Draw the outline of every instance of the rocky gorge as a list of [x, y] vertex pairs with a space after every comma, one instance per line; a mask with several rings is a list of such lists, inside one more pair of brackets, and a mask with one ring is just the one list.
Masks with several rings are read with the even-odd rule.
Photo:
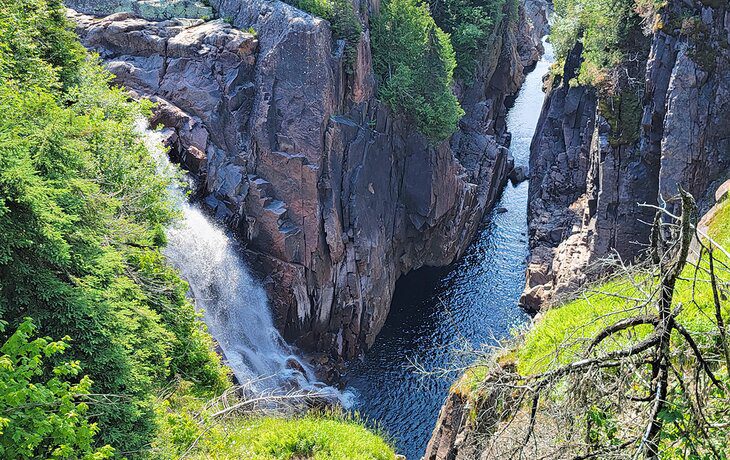
[[714, 189], [726, 179], [729, 162], [730, 88], [730, 56], [728, 48], [730, 10], [726, 2], [694, 2], [672, 1], [660, 12], [645, 18], [649, 33], [645, 35], [635, 31], [636, 46], [628, 60], [621, 65], [625, 75], [617, 81], [612, 97], [599, 94], [592, 86], [572, 84], [582, 63], [582, 44], [576, 43], [563, 65], [562, 76], [548, 79], [546, 101], [532, 146], [529, 213], [531, 255], [527, 273], [527, 285], [520, 303], [534, 311], [570, 295], [575, 289], [605, 272], [597, 263], [608, 257], [617, 257], [629, 264], [648, 245], [654, 210], [641, 204], [657, 205], [673, 197], [680, 185], [698, 198], [704, 211], [714, 203]]
[[[716, 217], [719, 202], [726, 196], [730, 150], [730, 6], [727, 2], [671, 1], [657, 10], [638, 11], [645, 19], [633, 29], [631, 53], [619, 64], [611, 90], [580, 82], [578, 75], [585, 58], [583, 41], [572, 43], [565, 57], [544, 79], [546, 97], [531, 145], [528, 211], [530, 253], [526, 276], [526, 286], [519, 302], [530, 311], [537, 313], [537, 325], [551, 308], [558, 307], [575, 297], [579, 289], [606, 276], [614, 268], [604, 263], [608, 258], [626, 265], [640, 260], [650, 241], [657, 205], [679, 215], [679, 202], [673, 199], [681, 188], [696, 197], [701, 216], [698, 226], [706, 232], [710, 221]], [[502, 404], [520, 404], [496, 383], [477, 397], [464, 390], [464, 383], [456, 383], [446, 400], [426, 452], [425, 459], [517, 458], [515, 452], [547, 458], [565, 458], [557, 443], [551, 454], [535, 440], [535, 451], [510, 437], [509, 423], [526, 428], [531, 417], [524, 412], [502, 425]], [[519, 374], [512, 353], [519, 353], [514, 348], [495, 352], [497, 361], [480, 382], [498, 382]], [[537, 423], [561, 433], [548, 416]]]
[[[246, 244], [247, 259], [264, 278], [277, 326], [286, 338], [305, 348], [352, 359], [373, 343], [386, 318], [396, 281], [401, 275], [422, 266], [446, 265], [459, 256], [472, 240], [486, 210], [491, 207], [513, 166], [507, 150], [510, 139], [505, 127], [505, 98], [519, 89], [525, 69], [539, 58], [546, 17], [540, 2], [506, 3], [502, 21], [494, 28], [491, 45], [480, 58], [474, 83], [457, 82], [456, 92], [466, 113], [450, 140], [434, 144], [377, 100], [367, 26], [357, 42], [357, 57], [350, 67], [343, 57], [345, 42], [334, 39], [329, 23], [282, 2], [221, 0], [210, 3], [216, 19], [200, 18], [200, 11], [177, 5], [180, 18], [171, 19], [167, 10], [140, 8], [144, 2], [89, 2], [74, 0], [67, 2], [83, 43], [98, 53], [121, 85], [158, 103], [153, 121], [175, 130], [169, 141], [173, 153], [185, 167], [199, 176], [200, 196], [217, 218], [226, 222]], [[362, 24], [379, 9], [377, 1], [354, 5]]]
[[234, 458], [322, 460], [622, 459], [726, 459], [730, 453], [730, 150], [730, 0], [14, 0], [0, 3], [0, 373], [0, 458]]

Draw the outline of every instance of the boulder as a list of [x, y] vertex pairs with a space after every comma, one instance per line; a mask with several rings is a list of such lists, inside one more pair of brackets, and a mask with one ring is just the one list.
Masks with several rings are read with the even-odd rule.
[[516, 185], [523, 182], [529, 178], [528, 168], [523, 166], [515, 166], [509, 174], [509, 178], [513, 185]]

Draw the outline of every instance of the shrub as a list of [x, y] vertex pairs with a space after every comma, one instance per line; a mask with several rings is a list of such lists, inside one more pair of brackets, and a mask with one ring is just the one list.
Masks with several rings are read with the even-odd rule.
[[[94, 448], [94, 437], [99, 428], [88, 420], [89, 405], [81, 400], [90, 393], [91, 381], [86, 375], [74, 382], [80, 371], [79, 363], [75, 361], [58, 363], [53, 367], [49, 377], [45, 377], [44, 360], [63, 353], [67, 346], [68, 338], [55, 342], [45, 338], [32, 339], [35, 328], [30, 320], [26, 319], [0, 348], [0, 458], [17, 459], [46, 458], [62, 459], [81, 458], [99, 460], [112, 457], [113, 449], [109, 446]], [[7, 323], [0, 322], [0, 332], [4, 332]]]
[[396, 112], [413, 118], [418, 129], [434, 142], [448, 138], [456, 129], [459, 120], [464, 113], [452, 91], [453, 74], [456, 63], [454, 52], [448, 35], [436, 26], [427, 5], [416, 0], [391, 0], [383, 3], [380, 14], [372, 22], [372, 44], [374, 69], [379, 78], [379, 96]]
[[73, 31], [68, 26], [62, 0], [0, 0], [0, 79], [21, 81], [44, 86], [62, 84], [67, 86], [74, 83], [74, 78], [84, 58], [85, 52]]
[[554, 0], [555, 11], [554, 24], [550, 37], [559, 60], [564, 60], [576, 42], [580, 40], [583, 44], [583, 61], [578, 77], [578, 82], [599, 87], [604, 84], [611, 69], [621, 64], [627, 52], [644, 46], [643, 40], [639, 39], [641, 29], [639, 16], [635, 11], [634, 0]]
[[[109, 89], [111, 77], [95, 59], [88, 58], [64, 20], [59, 1], [19, 0], [0, 2], [0, 37], [16, 37], [0, 46], [0, 182], [0, 317], [13, 327], [20, 327], [27, 315], [33, 318], [42, 336], [74, 338], [66, 352], [93, 381], [93, 393], [110, 395], [94, 408], [92, 420], [99, 425], [99, 440], [125, 454], [144, 451], [156, 432], [155, 397], [172, 379], [182, 378], [195, 382], [197, 392], [208, 393], [227, 384], [227, 377], [194, 310], [184, 296], [188, 286], [165, 264], [160, 252], [160, 229], [176, 217], [166, 190], [171, 178], [158, 175], [155, 163], [135, 132], [136, 119], [145, 113], [145, 106], [129, 101], [123, 89]], [[50, 356], [48, 367], [61, 365], [56, 356]]]

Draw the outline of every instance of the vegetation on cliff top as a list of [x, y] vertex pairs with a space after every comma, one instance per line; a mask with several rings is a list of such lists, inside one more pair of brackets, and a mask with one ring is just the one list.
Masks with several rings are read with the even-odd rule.
[[708, 220], [709, 232], [690, 245], [695, 230], [683, 219], [693, 215], [691, 201], [685, 200], [684, 217], [672, 228], [673, 238], [667, 245], [656, 243], [647, 262], [625, 270], [583, 292], [576, 299], [550, 310], [512, 347], [469, 372], [454, 390], [469, 393], [478, 409], [473, 424], [487, 417], [479, 411], [498, 411], [506, 438], [531, 439], [523, 444], [517, 443], [516, 449], [560, 449], [599, 458], [629, 458], [636, 454], [649, 457], [658, 451], [661, 458], [727, 458], [730, 409], [730, 348], [727, 324], [730, 319], [728, 284], [730, 277], [730, 201], [722, 202]]
[[288, 2], [296, 7], [313, 15], [324, 19], [330, 22], [333, 34], [337, 39], [341, 39], [345, 41], [344, 55], [345, 67], [346, 72], [352, 72], [354, 64], [357, 58], [357, 48], [362, 32], [362, 26], [358, 17], [350, 0], [289, 0]]
[[227, 373], [213, 349], [213, 342], [186, 296], [188, 287], [160, 253], [165, 243], [164, 227], [178, 217], [166, 189], [174, 178], [161, 175], [135, 128], [137, 119], [148, 112], [148, 104], [131, 102], [123, 89], [110, 87], [111, 75], [86, 53], [71, 30], [60, 0], [0, 0], [0, 458], [176, 458], [186, 452], [206, 459], [205, 448], [216, 442], [215, 455], [236, 458], [242, 445], [250, 444], [256, 458], [283, 458], [310, 453], [316, 458], [339, 458], [356, 448], [363, 458], [393, 458], [393, 451], [379, 438], [352, 421], [329, 418], [318, 433], [309, 429], [313, 419], [285, 421], [227, 418], [226, 422], [239, 428], [238, 436], [231, 439], [221, 425], [217, 431], [210, 428], [206, 402], [231, 386]]
[[[494, 31], [504, 18], [506, 0], [428, 0], [386, 0], [381, 6], [380, 14], [372, 18], [371, 25], [374, 69], [379, 78], [379, 97], [397, 112], [413, 119], [420, 131], [433, 141], [446, 140], [455, 130], [463, 112], [452, 90], [454, 74], [468, 84], [473, 82], [477, 66], [485, 51], [494, 41]], [[305, 11], [330, 21], [335, 36], [346, 41], [345, 55], [348, 71], [356, 59], [356, 48], [362, 29], [350, 0], [292, 0], [292, 4]]]
[[[98, 424], [98, 443], [111, 445], [120, 452], [136, 452], [148, 444], [156, 432], [153, 405], [156, 393], [175, 377], [190, 380], [203, 395], [227, 385], [227, 378], [191, 304], [186, 299], [187, 285], [165, 264], [159, 250], [165, 239], [161, 229], [175, 217], [165, 189], [170, 179], [157, 175], [152, 158], [134, 133], [135, 119], [146, 110], [141, 105], [129, 102], [123, 90], [109, 88], [110, 75], [89, 57], [67, 25], [61, 1], [25, 0], [0, 4], [0, 34], [3, 38], [0, 55], [0, 248], [0, 317], [9, 324], [0, 337], [5, 341], [31, 316], [40, 337], [70, 337], [65, 354], [46, 356], [48, 372], [31, 376], [29, 382], [51, 385], [54, 368], [65, 362], [78, 362], [82, 373], [91, 380], [93, 393], [100, 395], [89, 412]], [[11, 417], [9, 430], [18, 421]]]
[[431, 16], [427, 5], [417, 0], [388, 0], [382, 3], [380, 14], [371, 22], [374, 69], [379, 78], [379, 96], [398, 113], [413, 119], [418, 129], [433, 141], [439, 141], [448, 138], [456, 129], [463, 112], [452, 90], [453, 74], [456, 64], [454, 52], [449, 36], [438, 27]]
[[467, 83], [472, 83], [475, 76], [476, 69], [479, 62], [485, 54], [488, 47], [494, 45], [494, 32], [504, 17], [506, 0], [429, 0], [430, 10], [437, 25], [450, 35], [457, 61], [455, 75]]
[[599, 110], [611, 127], [610, 140], [613, 146], [633, 144], [638, 140], [642, 113], [641, 99], [643, 94], [645, 67], [649, 49], [649, 40], [646, 34], [645, 22], [657, 6], [653, 0], [555, 0], [555, 22], [551, 30], [550, 38], [555, 48], [558, 59], [556, 66], [560, 69], [577, 43], [582, 43], [581, 64], [574, 80], [566, 83], [591, 86], [597, 89], [600, 104]]
[[554, 23], [551, 29], [550, 39], [555, 48], [558, 61], [563, 61], [577, 42], [581, 42], [583, 46], [583, 61], [578, 76], [578, 83], [600, 87], [610, 79], [612, 70], [624, 63], [627, 54], [640, 45], [641, 40], [637, 41], [637, 35], [641, 36], [641, 18], [636, 12], [636, 0], [554, 0], [555, 11]]

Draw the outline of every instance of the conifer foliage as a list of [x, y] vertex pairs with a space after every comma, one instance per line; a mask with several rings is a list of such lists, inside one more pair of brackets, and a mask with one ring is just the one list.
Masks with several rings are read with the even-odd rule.
[[380, 15], [371, 22], [374, 70], [380, 79], [379, 97], [397, 112], [410, 116], [420, 131], [433, 141], [439, 141], [447, 138], [456, 130], [459, 120], [464, 113], [456, 97], [452, 91], [453, 75], [456, 64], [455, 55], [449, 36], [436, 25], [430, 14], [428, 5], [417, 0], [390, 0], [382, 3]]
[[[171, 178], [158, 175], [152, 158], [135, 132], [135, 123], [147, 108], [129, 101], [122, 89], [110, 89], [110, 75], [82, 48], [67, 22], [60, 0], [0, 0], [0, 319], [6, 324], [0, 332], [0, 343], [5, 343], [0, 363], [17, 383], [58, 389], [45, 392], [46, 404], [70, 408], [79, 419], [66, 427], [84, 434], [76, 442], [91, 446], [111, 445], [121, 455], [134, 456], [148, 448], [156, 429], [154, 396], [173, 379], [189, 380], [201, 394], [226, 386], [226, 375], [191, 304], [186, 299], [187, 286], [166, 263], [159, 250], [165, 241], [162, 229], [177, 216], [165, 190]], [[53, 432], [37, 429], [37, 450], [17, 453], [18, 457], [64, 456], [66, 442]], [[1, 433], [17, 433], [23, 422], [0, 413]], [[11, 393], [28, 399], [29, 390], [0, 387], [0, 401]], [[89, 391], [99, 396], [81, 406], [69, 393], [82, 395]], [[63, 355], [45, 351], [54, 341], [64, 337]], [[23, 376], [18, 374], [17, 360], [38, 363]], [[22, 349], [35, 343], [36, 351]], [[8, 439], [0, 434], [3, 449]], [[14, 344], [27, 341], [20, 349]]]

